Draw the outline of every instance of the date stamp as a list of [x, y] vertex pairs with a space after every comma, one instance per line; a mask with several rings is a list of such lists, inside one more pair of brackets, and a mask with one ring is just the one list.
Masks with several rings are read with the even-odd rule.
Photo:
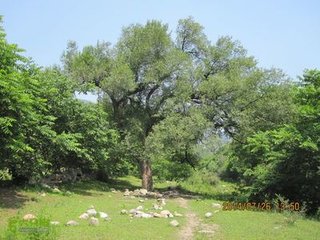
[[274, 204], [270, 202], [224, 202], [222, 205], [222, 210], [226, 211], [239, 210], [247, 210], [268, 211], [274, 211], [272, 210], [281, 211], [287, 210], [292, 211], [300, 211], [301, 207], [299, 202], [295, 202], [285, 203]]

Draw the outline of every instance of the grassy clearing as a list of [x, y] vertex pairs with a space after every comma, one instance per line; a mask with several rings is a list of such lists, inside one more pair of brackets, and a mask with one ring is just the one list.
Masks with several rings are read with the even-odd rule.
[[[58, 221], [63, 224], [72, 219], [79, 222], [80, 226], [70, 227], [60, 226], [56, 228], [60, 234], [58, 239], [140, 239], [173, 239], [179, 230], [168, 225], [171, 219], [159, 219], [155, 218], [149, 219], [131, 219], [126, 215], [120, 215], [121, 209], [130, 209], [135, 208], [140, 205], [144, 206], [144, 210], [151, 209], [154, 199], [149, 199], [142, 203], [139, 202], [139, 198], [132, 199], [123, 197], [123, 192], [112, 193], [108, 185], [97, 182], [88, 182], [60, 189], [62, 189], [70, 192], [66, 194], [47, 193], [45, 197], [40, 196], [35, 189], [20, 190], [12, 193], [19, 194], [25, 201], [16, 208], [9, 208], [2, 204], [0, 210], [1, 219], [0, 226], [0, 233], [3, 235], [7, 226], [7, 221], [10, 216], [17, 215], [21, 217], [25, 214], [30, 213], [37, 215], [41, 214], [49, 217], [51, 220]], [[108, 213], [112, 221], [100, 221], [100, 225], [95, 227], [89, 226], [87, 221], [78, 219], [79, 215], [87, 210], [90, 205], [93, 205], [97, 211], [102, 211]], [[180, 208], [175, 201], [168, 201], [166, 208], [173, 212], [175, 211], [182, 212], [185, 210]], [[125, 181], [118, 181], [115, 185], [120, 188], [129, 187], [134, 187], [134, 183], [127, 186]], [[185, 222], [181, 219], [180, 222]]]
[[[25, 214], [31, 213], [48, 217], [52, 220], [61, 222], [62, 225], [57, 227], [60, 240], [87, 239], [175, 239], [179, 236], [179, 232], [187, 222], [186, 217], [175, 218], [180, 222], [181, 227], [175, 228], [169, 225], [170, 219], [160, 219], [156, 218], [150, 219], [131, 219], [126, 215], [120, 215], [120, 210], [135, 208], [141, 204], [146, 209], [151, 209], [154, 199], [149, 199], [142, 203], [138, 202], [140, 198], [125, 198], [122, 192], [112, 193], [111, 188], [122, 190], [126, 188], [135, 189], [139, 187], [141, 181], [133, 177], [125, 177], [109, 184], [92, 181], [61, 187], [62, 193], [53, 193], [47, 192], [45, 197], [38, 194], [42, 189], [33, 188], [21, 189], [0, 190], [0, 236], [4, 236], [8, 219], [13, 216], [21, 217]], [[220, 199], [230, 196], [234, 190], [234, 185], [222, 183], [216, 187], [182, 185], [183, 190], [193, 191], [201, 194], [200, 200], [188, 200], [188, 209], [180, 207], [178, 201], [171, 199], [167, 201], [166, 209], [184, 214], [191, 211], [197, 214], [203, 224], [218, 226], [214, 234], [214, 239], [253, 239], [319, 239], [320, 233], [320, 222], [300, 218], [293, 224], [287, 224], [284, 214], [264, 212], [244, 211], [220, 211], [211, 218], [205, 218], [204, 213], [216, 210], [211, 207], [213, 202], [223, 202], [211, 198], [216, 195]], [[100, 221], [100, 225], [95, 227], [89, 226], [87, 221], [78, 219], [79, 215], [87, 210], [90, 205], [94, 205], [96, 210], [106, 212], [111, 217], [111, 221]], [[201, 229], [201, 224], [196, 230], [195, 239], [210, 239], [207, 234], [197, 232]], [[156, 188], [163, 189], [169, 186], [176, 186], [175, 182], [156, 183]], [[67, 227], [62, 224], [72, 219], [78, 221], [81, 225], [73, 227]]]

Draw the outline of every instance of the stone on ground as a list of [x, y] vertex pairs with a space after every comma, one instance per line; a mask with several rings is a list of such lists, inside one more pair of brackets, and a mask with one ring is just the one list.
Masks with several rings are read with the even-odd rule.
[[23, 220], [27, 220], [27, 221], [36, 219], [36, 216], [32, 214], [26, 214], [25, 216], [24, 214]]
[[159, 201], [160, 206], [165, 206], [166, 204], [165, 199], [163, 198], [157, 199], [158, 203]]
[[103, 212], [99, 212], [100, 219], [101, 218], [105, 220], [108, 220], [109, 217], [107, 213]]
[[68, 226], [75, 226], [79, 225], [79, 223], [73, 220], [68, 221], [65, 225]]
[[162, 210], [160, 213], [161, 216], [165, 218], [169, 218], [168, 217], [172, 218], [173, 216], [173, 214], [168, 210]]
[[158, 210], [162, 210], [162, 206], [160, 206], [157, 204], [153, 204], [153, 209]]
[[205, 217], [209, 218], [213, 216], [214, 215], [210, 212], [206, 212], [208, 213], [205, 213]]
[[173, 216], [174, 215], [176, 217], [182, 217], [183, 215], [177, 212], [174, 212]]
[[140, 194], [142, 195], [146, 195], [148, 192], [148, 190], [146, 189], [140, 189]]
[[130, 191], [127, 189], [125, 189], [125, 191], [123, 195], [125, 196], [129, 196], [130, 195]]
[[214, 208], [218, 208], [221, 209], [222, 208], [221, 204], [217, 203], [212, 203], [212, 207]]
[[119, 212], [123, 215], [129, 214], [128, 213], [128, 211], [124, 209], [123, 209]]
[[172, 220], [170, 223], [171, 226], [175, 227], [179, 226], [179, 222], [176, 220]]
[[94, 226], [100, 225], [99, 224], [99, 220], [97, 218], [93, 217], [91, 217], [89, 221], [89, 225]]
[[52, 189], [52, 192], [55, 193], [61, 193], [61, 191], [56, 187]]
[[161, 218], [163, 216], [161, 214], [157, 213], [153, 213], [153, 215], [152, 213], [153, 217], [157, 218]]
[[90, 216], [96, 216], [97, 215], [97, 211], [93, 208], [91, 208], [87, 210], [87, 214]]
[[58, 221], [51, 221], [50, 224], [53, 225], [59, 225], [61, 223]]
[[141, 205], [137, 207], [136, 210], [143, 210], [143, 205], [142, 207]]
[[89, 218], [89, 214], [88, 213], [84, 213], [80, 215], [79, 218], [80, 219], [85, 220]]

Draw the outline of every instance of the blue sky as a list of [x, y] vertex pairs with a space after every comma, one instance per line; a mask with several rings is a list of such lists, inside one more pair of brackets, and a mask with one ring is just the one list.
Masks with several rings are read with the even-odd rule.
[[229, 35], [241, 42], [251, 55], [255, 56], [261, 67], [277, 67], [282, 69], [293, 78], [301, 74], [305, 68], [320, 68], [320, 1], [314, 0], [277, 0], [254, 1], [244, 0], [211, 1], [165, 0], [160, 1], [128, 0], [106, 1], [92, 0], [88, 1], [60, 0], [0, 0], [1, 5], [0, 14], [4, 16], [4, 27], [6, 31], [8, 41], [17, 44], [26, 50], [26, 55], [32, 57], [38, 65], [46, 66], [60, 63], [60, 57], [66, 46], [68, 40], [76, 40], [80, 46], [95, 44], [97, 40], [103, 40], [115, 43], [120, 35], [122, 27], [134, 23], [144, 23], [149, 19], [156, 19], [169, 24], [170, 29], [174, 31], [179, 19], [193, 16], [205, 29], [205, 33], [212, 42], [216, 41], [219, 36]]

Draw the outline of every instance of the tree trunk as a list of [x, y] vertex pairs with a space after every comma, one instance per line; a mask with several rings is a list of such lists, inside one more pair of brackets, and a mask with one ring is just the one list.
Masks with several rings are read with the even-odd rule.
[[147, 191], [152, 191], [153, 189], [153, 182], [151, 166], [151, 162], [148, 160], [144, 160], [140, 162], [140, 166], [142, 182], [142, 188], [149, 190]]

